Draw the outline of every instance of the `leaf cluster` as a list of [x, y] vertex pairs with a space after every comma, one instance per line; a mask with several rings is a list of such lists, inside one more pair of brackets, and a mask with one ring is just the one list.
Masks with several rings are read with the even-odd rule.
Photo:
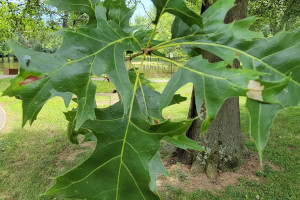
[[[57, 183], [44, 194], [64, 198], [113, 199], [160, 199], [155, 190], [157, 173], [165, 173], [158, 151], [162, 139], [180, 148], [202, 150], [195, 142], [187, 138], [184, 134], [193, 121], [172, 122], [163, 118], [161, 110], [184, 99], [174, 95], [179, 88], [190, 82], [194, 84], [197, 112], [201, 117], [201, 106], [205, 102], [206, 115], [203, 119], [202, 130], [206, 130], [226, 99], [235, 96], [244, 96], [248, 98], [247, 106], [251, 116], [251, 134], [261, 155], [267, 141], [272, 120], [279, 109], [300, 105], [300, 87], [299, 72], [300, 30], [293, 32], [282, 32], [272, 38], [266, 39], [261, 34], [248, 30], [256, 18], [248, 18], [228, 24], [224, 24], [225, 15], [234, 5], [234, 0], [219, 0], [200, 16], [188, 8], [183, 0], [152, 0], [157, 11], [152, 31], [138, 30], [130, 25], [130, 20], [134, 10], [129, 8], [127, 2], [123, 0], [110, 1], [82, 0], [50, 0], [49, 3], [55, 6], [60, 5], [65, 11], [85, 13], [89, 16], [89, 22], [78, 29], [63, 29], [59, 33], [63, 38], [63, 42], [58, 51], [53, 54], [35, 52], [13, 43], [9, 43], [21, 62], [20, 74], [14, 79], [3, 94], [23, 100], [23, 126], [28, 122], [33, 123], [39, 112], [47, 101], [55, 96], [59, 96], [63, 98], [67, 107], [72, 99], [77, 103], [77, 108], [65, 114], [69, 122], [68, 135], [71, 142], [78, 143], [78, 135], [84, 135], [86, 140], [93, 140], [97, 143], [95, 151], [87, 160], [63, 176], [56, 178]], [[150, 54], [155, 57], [173, 64], [180, 68], [173, 76], [162, 93], [153, 90], [140, 73], [145, 57]], [[120, 96], [120, 102], [106, 109], [99, 109], [95, 103], [96, 86], [91, 80], [92, 75], [101, 76], [105, 74], [115, 86]], [[160, 21], [166, 13], [174, 15], [170, 40], [160, 41], [155, 38]], [[181, 47], [190, 58], [185, 64], [171, 60], [160, 53], [161, 50], [178, 46]], [[209, 51], [221, 58], [220, 62], [210, 63], [202, 57], [202, 50]], [[141, 56], [141, 67], [127, 70], [126, 65], [132, 66], [131, 60]], [[129, 59], [125, 59], [125, 52], [136, 53]], [[237, 60], [241, 63], [240, 68], [231, 68]]]

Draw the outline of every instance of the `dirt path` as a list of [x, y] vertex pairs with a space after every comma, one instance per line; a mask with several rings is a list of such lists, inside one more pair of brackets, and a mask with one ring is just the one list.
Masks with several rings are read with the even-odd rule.
[[11, 78], [13, 78], [17, 76], [18, 75], [0, 75], [0, 79]]
[[[181, 188], [187, 192], [191, 192], [199, 189], [204, 190], [208, 190], [214, 192], [221, 190], [225, 190], [227, 186], [232, 186], [237, 185], [240, 181], [240, 179], [245, 179], [249, 181], [256, 181], [262, 183], [266, 181], [266, 178], [258, 176], [257, 172], [263, 172], [263, 169], [260, 165], [260, 161], [258, 155], [252, 151], [250, 157], [245, 160], [245, 164], [235, 171], [227, 172], [218, 171], [218, 175], [217, 180], [213, 181], [209, 180], [205, 173], [201, 173], [197, 175], [191, 173], [190, 166], [184, 164], [178, 163], [174, 160], [172, 158], [168, 159], [164, 159], [163, 162], [170, 176], [159, 175], [157, 181], [157, 185], [159, 189], [163, 191], [168, 187], [165, 186], [172, 186], [176, 188]], [[278, 171], [283, 170], [279, 167], [267, 161], [263, 161], [263, 165], [269, 165], [273, 170]]]

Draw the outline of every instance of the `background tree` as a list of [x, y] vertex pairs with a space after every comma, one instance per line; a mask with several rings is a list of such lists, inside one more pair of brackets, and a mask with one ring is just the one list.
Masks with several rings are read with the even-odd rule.
[[250, 0], [249, 5], [248, 14], [252, 16], [254, 15], [258, 17], [257, 22], [252, 26], [252, 30], [258, 31], [262, 31], [266, 37], [270, 34], [274, 35], [280, 31], [284, 30], [291, 31], [295, 29], [300, 26], [300, 0], [283, 0], [279, 1], [273, 0]]
[[[239, 104], [239, 98], [238, 97], [227, 99], [221, 108], [216, 118], [212, 122], [207, 132], [208, 133], [201, 133], [201, 125], [206, 116], [205, 106], [203, 105], [201, 110], [202, 116], [194, 121], [192, 125], [186, 133], [188, 137], [196, 141], [206, 149], [206, 152], [187, 151], [179, 149], [177, 150], [176, 155], [181, 162], [187, 163], [192, 165], [192, 171], [196, 174], [200, 172], [206, 172], [209, 178], [216, 179], [218, 169], [223, 170], [223, 171], [236, 169], [243, 163], [244, 159], [248, 154], [248, 151], [245, 145], [241, 134]], [[228, 23], [245, 18], [247, 14], [247, 8], [248, 0], [237, 0], [235, 6], [227, 14], [224, 22]], [[188, 118], [192, 119], [198, 116], [196, 108], [195, 96], [193, 90]], [[221, 60], [220, 58], [206, 51], [202, 50], [201, 54], [202, 54], [204, 58], [209, 60], [209, 62], [217, 62]], [[212, 3], [209, 1], [203, 1], [202, 12], [204, 12]], [[239, 63], [237, 59], [233, 67], [235, 68], [239, 68]]]
[[38, 0], [34, 1], [27, 0], [25, 1], [1, 1], [1, 6], [0, 10], [1, 14], [1, 22], [5, 24], [5, 28], [2, 32], [1, 37], [1, 41], [9, 40], [17, 42], [27, 47], [34, 49], [38, 51], [53, 51], [53, 49], [57, 48], [60, 43], [60, 38], [51, 34], [55, 29], [56, 31], [58, 27], [54, 27], [50, 28], [47, 23], [47, 19], [52, 19], [48, 16], [47, 7], [43, 2]]
[[39, 0], [6, 1], [1, 0], [0, 14], [0, 31], [1, 29], [0, 40], [2, 45], [1, 49], [5, 50], [4, 41], [9, 40], [14, 41], [27, 47], [38, 51], [51, 52], [55, 52], [61, 43], [61, 38], [53, 33], [61, 27], [77, 28], [86, 23], [88, 19], [87, 15], [79, 12], [72, 12], [72, 13], [57, 11], [57, 9], [47, 4], [47, 1]]

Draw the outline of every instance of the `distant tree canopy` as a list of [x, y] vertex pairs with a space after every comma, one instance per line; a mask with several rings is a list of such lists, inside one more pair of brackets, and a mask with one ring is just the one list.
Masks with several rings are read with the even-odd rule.
[[[252, 30], [259, 31], [263, 32], [265, 36], [274, 35], [282, 30], [292, 31], [299, 27], [300, 27], [300, 0], [249, 0], [248, 7], [248, 16], [255, 16], [258, 18], [256, 23], [251, 27]], [[187, 6], [195, 12], [198, 13], [200, 12], [202, 5], [205, 1], [199, 0], [186, 0]], [[152, 21], [148, 17], [140, 16], [136, 16], [134, 20], [136, 24], [146, 26]], [[154, 16], [154, 11], [150, 11], [149, 14], [150, 16]], [[169, 29], [170, 25], [166, 25], [165, 29]], [[208, 2], [212, 2], [214, 0], [208, 0]]]
[[[77, 28], [88, 21], [88, 16], [82, 13], [71, 13], [59, 11], [55, 8], [47, 4], [47, 0], [21, 0], [17, 1], [9, 0], [0, 0], [0, 53], [7, 50], [4, 41], [11, 40], [38, 51], [55, 52], [61, 42], [60, 37], [53, 34], [52, 33], [62, 27]], [[258, 20], [251, 28], [256, 31], [262, 31], [265, 36], [273, 35], [284, 29], [290, 31], [300, 27], [300, 0], [250, 0], [248, 12], [250, 16], [257, 16]], [[174, 17], [170, 14], [165, 14], [158, 27], [157, 35], [155, 39], [160, 40], [171, 39], [171, 28]], [[133, 21], [134, 25], [142, 27], [149, 30], [153, 28], [152, 22], [155, 17], [155, 10], [154, 8], [147, 12], [147, 16], [135, 16]], [[187, 6], [197, 13], [199, 13], [204, 1], [194, 0], [186, 0]], [[137, 3], [143, 3], [139, 0], [132, 0], [126, 2], [133, 6]], [[171, 49], [168, 51], [176, 51], [180, 57], [181, 51], [177, 49]]]
[[33, 49], [37, 51], [52, 52], [56, 51], [61, 42], [60, 37], [51, 33], [62, 27], [63, 23], [67, 23], [67, 26], [71, 28], [75, 28], [85, 23], [88, 19], [87, 15], [80, 13], [67, 13], [58, 11], [56, 8], [48, 5], [46, 0], [22, 0], [18, 1], [6, 0], [0, 0], [0, 52], [7, 52], [4, 41], [11, 40]]
[[258, 31], [262, 31], [266, 36], [270, 34], [274, 35], [280, 31], [286, 29], [284, 30], [290, 31], [294, 30], [300, 26], [300, 0], [250, 0], [248, 10], [249, 15], [254, 15], [258, 17], [257, 21], [252, 27], [253, 30]]
[[[52, 40], [53, 36], [49, 38], [48, 34], [58, 27], [54, 27], [52, 31], [50, 27], [52, 13], [46, 12], [47, 8], [41, 1], [37, 0], [33, 1], [27, 0], [25, 1], [1, 1], [0, 16], [1, 26], [0, 24], [1, 32], [0, 39], [2, 42], [6, 40], [12, 40], [22, 44], [26, 46], [37, 50], [46, 49], [51, 49], [52, 47], [48, 45], [55, 41]], [[47, 20], [43, 19], [49, 19], [49, 25]]]

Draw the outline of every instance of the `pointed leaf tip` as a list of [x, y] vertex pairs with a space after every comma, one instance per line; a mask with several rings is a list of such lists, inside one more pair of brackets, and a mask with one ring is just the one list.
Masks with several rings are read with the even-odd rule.
[[265, 147], [266, 147], [270, 132], [270, 131], [273, 121], [279, 110], [283, 109], [280, 105], [276, 104], [268, 104], [257, 101], [251, 99], [247, 99], [246, 106], [249, 112], [250, 116], [250, 135], [253, 140], [254, 140], [256, 148], [259, 154], [261, 160], [262, 162], [262, 154]]
[[157, 10], [157, 15], [155, 21], [152, 23], [156, 24], [158, 23], [162, 15], [167, 12], [174, 15], [178, 17], [188, 25], [190, 26], [197, 25], [201, 28], [203, 28], [203, 26], [202, 17], [196, 14], [186, 6], [185, 2], [182, 0], [152, 0], [152, 1], [155, 6]]

